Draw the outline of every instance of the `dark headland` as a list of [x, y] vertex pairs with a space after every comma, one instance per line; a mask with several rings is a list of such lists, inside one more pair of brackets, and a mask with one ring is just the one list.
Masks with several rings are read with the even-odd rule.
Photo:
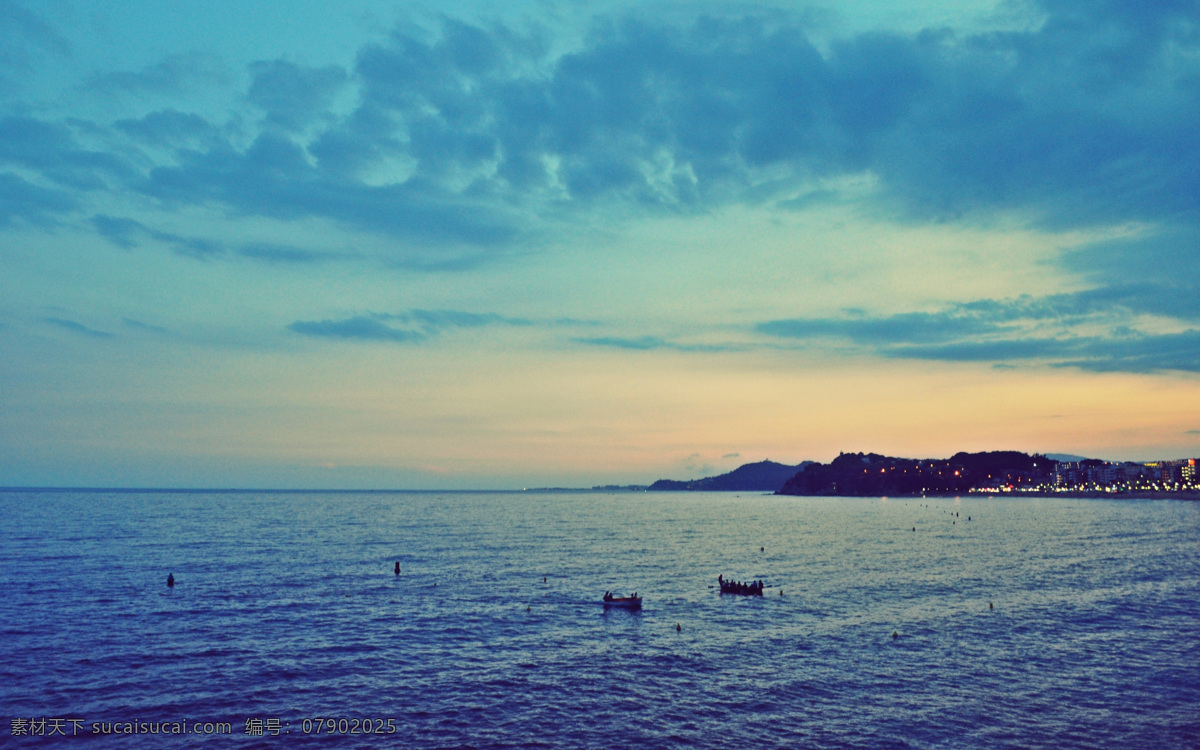
[[1060, 461], [1041, 454], [1027, 454], [1012, 450], [974, 453], [959, 452], [947, 459], [914, 459], [891, 457], [873, 453], [843, 453], [828, 464], [810, 463], [785, 482], [776, 492], [782, 495], [834, 496], [908, 496], [1012, 493], [1093, 496], [1200, 496], [1196, 473], [1197, 459], [1166, 460], [1147, 462], [1109, 462], [1097, 459]]
[[907, 496], [1016, 493], [1035, 495], [1102, 497], [1114, 496], [1200, 498], [1196, 469], [1197, 459], [1164, 460], [1147, 462], [1110, 462], [1077, 456], [1030, 454], [1014, 451], [959, 452], [947, 459], [916, 459], [892, 457], [873, 453], [843, 453], [828, 464], [806, 461], [794, 466], [768, 461], [746, 464], [726, 474], [684, 481], [661, 479], [643, 489], [650, 491], [753, 491], [806, 496]]
[[812, 462], [806, 461], [794, 466], [765, 460], [760, 462], [746, 464], [730, 472], [716, 476], [684, 481], [661, 479], [648, 486], [648, 491], [752, 491], [775, 492]]

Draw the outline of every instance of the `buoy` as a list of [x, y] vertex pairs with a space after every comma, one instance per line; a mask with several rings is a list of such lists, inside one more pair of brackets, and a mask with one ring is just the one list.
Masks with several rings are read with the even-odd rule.
[[779, 592], [780, 597], [784, 596], [783, 595], [783, 591], [781, 588]]
[[529, 612], [531, 611], [531, 607], [529, 606], [527, 606], [526, 609], [527, 612]]
[[676, 628], [677, 632], [681, 632], [681, 625], [677, 623]]
[[397, 561], [395, 564], [394, 569], [394, 573], [395, 575], [399, 575], [401, 571], [401, 567], [399, 562]]
[[989, 610], [994, 609], [993, 603], [991, 602], [989, 602]]
[[167, 580], [167, 586], [173, 588], [175, 584], [173, 573], [169, 573]]
[[543, 578], [543, 582], [545, 583], [547, 582], [547, 578], [545, 575]]
[[893, 640], [897, 639], [898, 637], [898, 631], [894, 631], [892, 635]]
[[765, 551], [765, 547], [760, 547], [760, 551]]
[[914, 533], [916, 529], [915, 528], [914, 526], [912, 529], [912, 530]]

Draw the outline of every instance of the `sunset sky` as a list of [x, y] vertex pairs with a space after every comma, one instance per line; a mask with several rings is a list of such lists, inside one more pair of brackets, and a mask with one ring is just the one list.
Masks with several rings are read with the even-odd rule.
[[336, 488], [507, 488], [637, 483], [717, 474], [751, 461], [829, 460], [843, 450], [942, 458], [958, 450], [1020, 450], [1139, 460], [1200, 456], [1200, 1], [1180, 0], [729, 2], [413, 2], [0, 0], [0, 485]]

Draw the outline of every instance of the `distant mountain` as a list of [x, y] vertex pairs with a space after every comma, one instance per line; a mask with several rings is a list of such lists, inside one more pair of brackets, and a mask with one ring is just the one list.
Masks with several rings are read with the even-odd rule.
[[829, 464], [811, 463], [791, 478], [777, 493], [786, 495], [857, 496], [891, 496], [958, 493], [979, 487], [996, 487], [1029, 488], [1039, 486], [1053, 479], [1056, 462], [1043, 455], [1030, 455], [1013, 451], [996, 451], [977, 453], [958, 453], [948, 459], [911, 459], [890, 457], [872, 453], [842, 453]]
[[812, 462], [806, 461], [794, 466], [768, 461], [746, 464], [726, 474], [687, 481], [660, 479], [649, 486], [648, 491], [753, 491], [776, 492], [790, 479]]
[[1070, 454], [1046, 454], [1046, 457], [1058, 462], [1069, 463], [1076, 463], [1089, 460], [1087, 457]]

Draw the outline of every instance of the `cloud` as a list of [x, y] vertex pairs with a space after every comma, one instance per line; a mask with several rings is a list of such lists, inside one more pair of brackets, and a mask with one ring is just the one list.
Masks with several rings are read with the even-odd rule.
[[263, 133], [243, 153], [226, 148], [200, 153], [183, 153], [181, 165], [156, 167], [145, 180], [135, 186], [137, 190], [166, 204], [182, 205], [215, 202], [224, 204], [241, 214], [265, 216], [285, 220], [322, 216], [352, 227], [439, 245], [443, 243], [492, 246], [507, 242], [518, 233], [514, 219], [504, 217], [505, 212], [421, 179], [380, 186], [341, 180], [311, 165], [303, 149], [289, 139]]
[[290, 330], [311, 337], [366, 341], [386, 341], [408, 343], [425, 341], [451, 330], [495, 326], [509, 326], [524, 327], [534, 325], [533, 321], [517, 318], [510, 318], [490, 313], [484, 314], [446, 310], [425, 310], [415, 309], [399, 313], [372, 313], [339, 320], [297, 321], [286, 327]]
[[167, 329], [159, 326], [146, 323], [135, 319], [127, 318], [122, 318], [122, 325], [133, 330], [145, 333], [150, 333], [158, 335], [169, 335], [171, 332]]
[[290, 132], [300, 130], [325, 114], [339, 91], [350, 80], [345, 70], [336, 66], [320, 68], [303, 67], [287, 61], [259, 61], [251, 65], [253, 80], [247, 95], [249, 101], [266, 113], [266, 121], [269, 126]]
[[148, 114], [138, 119], [121, 119], [113, 125], [118, 131], [132, 137], [137, 141], [148, 145], [178, 148], [190, 148], [211, 147], [219, 143], [221, 135], [220, 129], [199, 115], [171, 109], [163, 109]]
[[424, 332], [392, 328], [374, 317], [356, 316], [345, 320], [296, 321], [289, 325], [288, 329], [294, 332], [313, 337], [369, 341], [414, 342], [427, 339], [428, 335]]
[[1121, 340], [1093, 340], [1084, 349], [1085, 358], [1061, 362], [1058, 366], [1068, 366], [1098, 372], [1133, 372], [1144, 373], [1171, 370], [1200, 373], [1200, 330], [1190, 330], [1179, 333], [1158, 335], [1143, 335]]
[[191, 52], [171, 55], [154, 64], [135, 71], [115, 71], [96, 76], [87, 83], [85, 90], [99, 91], [108, 95], [128, 94], [140, 96], [151, 95], [179, 95], [191, 93], [200, 87], [229, 84], [230, 76], [222, 61], [216, 56], [198, 52]]
[[225, 253], [225, 247], [220, 243], [201, 238], [189, 237], [152, 229], [133, 219], [103, 215], [95, 215], [90, 219], [91, 224], [101, 235], [117, 246], [128, 249], [138, 246], [143, 239], [149, 239], [167, 244], [178, 254], [200, 259], [205, 259]]
[[0, 117], [0, 164], [6, 164], [31, 170], [60, 185], [80, 191], [90, 191], [106, 187], [110, 180], [121, 181], [129, 179], [133, 172], [124, 160], [107, 152], [87, 149], [81, 146], [70, 128], [62, 124], [46, 122], [23, 116]]
[[668, 340], [655, 336], [647, 335], [635, 338], [606, 336], [594, 337], [576, 337], [571, 339], [573, 342], [590, 346], [638, 351], [665, 350], [694, 353], [699, 353], [703, 352], [712, 353], [743, 351], [751, 347], [741, 344], [731, 343], [709, 344], [687, 344]]
[[832, 337], [864, 342], [888, 343], [900, 340], [916, 342], [925, 341], [938, 341], [989, 332], [995, 329], [994, 323], [977, 317], [964, 315], [957, 311], [937, 313], [903, 313], [881, 318], [809, 319], [775, 320], [760, 324], [756, 327], [759, 332], [778, 337], [803, 339]]
[[48, 56], [62, 58], [71, 56], [71, 47], [54, 27], [39, 16], [11, 0], [0, 0], [0, 95], [19, 90], [25, 78]]
[[[0, 122], [0, 159], [75, 191], [76, 198], [105, 187], [135, 191], [167, 208], [197, 206], [286, 221], [317, 218], [398, 240], [397, 264], [448, 270], [471, 267], [553, 231], [555, 222], [696, 213], [745, 202], [790, 209], [837, 198], [837, 178], [869, 177], [871, 210], [916, 221], [973, 219], [1015, 214], [1044, 227], [1110, 227], [1122, 221], [1162, 227], [1164, 257], [1196, 259], [1195, 242], [1171, 254], [1168, 239], [1188, 240], [1200, 222], [1200, 150], [1194, 148], [1200, 103], [1200, 13], [1194, 3], [1103, 3], [1087, 7], [1065, 0], [1044, 0], [1028, 7], [1039, 22], [1023, 30], [961, 35], [948, 31], [861, 34], [814, 43], [804, 13], [716, 14], [686, 22], [653, 21], [637, 16], [599, 18], [570, 50], [549, 43], [550, 32], [442, 20], [429, 29], [401, 24], [383, 41], [362, 46], [351, 68], [310, 67], [279, 59], [254, 62], [237, 111], [223, 124], [170, 107], [108, 125], [84, 123], [105, 149], [84, 147], [69, 123], [10, 117]], [[109, 73], [92, 82], [97, 91], [170, 97], [236, 81], [214, 57], [180, 53], [136, 72]], [[1095, 246], [1076, 261], [1129, 265], [1121, 248]]]
[[[1070, 294], [958, 303], [932, 313], [907, 313], [870, 317], [857, 310], [847, 317], [766, 321], [755, 327], [756, 332], [770, 336], [802, 340], [835, 339], [887, 358], [967, 362], [988, 362], [1007, 367], [1016, 362], [1037, 362], [1098, 372], [1114, 371], [1144, 373], [1168, 370], [1200, 372], [1200, 330], [1190, 329], [1172, 334], [1146, 330], [1123, 324], [1151, 310], [1170, 313], [1180, 306], [1190, 315], [1195, 303], [1182, 295], [1177, 304], [1156, 299], [1153, 288], [1112, 286]], [[1097, 325], [1110, 328], [1107, 337], [1094, 334]], [[1181, 315], [1176, 325], [1187, 320]]]
[[533, 322], [526, 319], [510, 318], [491, 313], [483, 314], [445, 310], [425, 310], [416, 309], [403, 313], [380, 316], [386, 319], [397, 320], [419, 324], [427, 330], [443, 330], [449, 328], [475, 328], [493, 325], [530, 326]]
[[251, 243], [241, 247], [237, 252], [240, 256], [254, 260], [280, 264], [310, 264], [329, 260], [340, 257], [330, 253], [316, 252], [288, 245], [281, 245], [266, 243]]
[[96, 330], [88, 327], [75, 321], [54, 317], [47, 317], [42, 319], [45, 322], [72, 333], [92, 338], [99, 338], [103, 339], [114, 338], [112, 333]]
[[606, 337], [573, 338], [574, 342], [595, 346], [644, 351], [656, 349], [671, 348], [670, 344], [661, 338], [650, 336], [644, 336], [636, 338]]
[[60, 215], [77, 209], [80, 203], [69, 193], [61, 190], [41, 187], [32, 184], [20, 176], [5, 172], [0, 172], [0, 226], [6, 226], [21, 221], [36, 225], [51, 225], [56, 223]]
[[1177, 318], [1185, 321], [1200, 322], [1200, 277], [1186, 270], [1200, 265], [1200, 216], [1174, 226], [1142, 232], [1133, 236], [1091, 243], [1064, 254], [1059, 262], [1064, 268], [1103, 285], [1096, 294], [1107, 295], [1109, 299], [1096, 299], [1101, 303], [1118, 304], [1134, 311]]

